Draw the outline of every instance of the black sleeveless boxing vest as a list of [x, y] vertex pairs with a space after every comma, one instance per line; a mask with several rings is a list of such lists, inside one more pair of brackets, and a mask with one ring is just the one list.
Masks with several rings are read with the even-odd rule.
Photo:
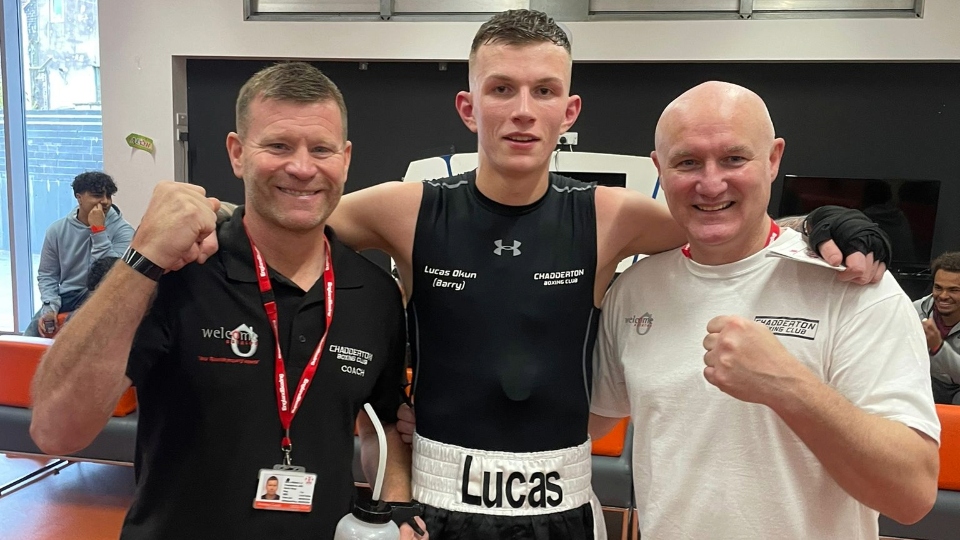
[[536, 203], [520, 207], [505, 206], [486, 198], [475, 186], [475, 171], [454, 177], [424, 182], [412, 254], [413, 293], [408, 305], [408, 328], [415, 374], [414, 386], [418, 433], [432, 440], [476, 449], [524, 452], [551, 450], [581, 445], [587, 437], [592, 354], [599, 312], [594, 306], [594, 288], [597, 257], [595, 186], [550, 173], [548, 192]]

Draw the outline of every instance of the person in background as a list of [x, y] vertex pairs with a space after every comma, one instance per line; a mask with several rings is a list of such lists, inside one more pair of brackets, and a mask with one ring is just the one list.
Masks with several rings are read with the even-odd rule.
[[925, 334], [930, 363], [934, 399], [936, 403], [960, 405], [960, 252], [945, 252], [931, 262], [931, 270], [933, 277], [932, 294], [913, 302], [921, 319], [921, 324]]
[[70, 312], [76, 309], [88, 296], [87, 275], [92, 264], [103, 257], [120, 257], [128, 247], [134, 234], [134, 228], [123, 219], [120, 209], [111, 202], [118, 189], [112, 177], [101, 171], [89, 171], [77, 175], [71, 185], [78, 204], [64, 217], [51, 224], [45, 234], [37, 276], [42, 305], [24, 331], [24, 335], [51, 337], [58, 331], [57, 315], [62, 312]]
[[87, 282], [87, 289], [92, 292], [96, 289], [113, 266], [119, 259], [119, 257], [109, 256], [98, 260], [92, 264], [88, 273]]
[[[95, 261], [90, 267], [87, 278], [87, 288], [90, 294], [98, 287], [100, 283], [119, 258], [110, 256]], [[62, 324], [51, 334], [46, 334], [45, 337], [54, 338], [67, 322], [71, 320], [76, 313], [79, 306], [67, 314]]]

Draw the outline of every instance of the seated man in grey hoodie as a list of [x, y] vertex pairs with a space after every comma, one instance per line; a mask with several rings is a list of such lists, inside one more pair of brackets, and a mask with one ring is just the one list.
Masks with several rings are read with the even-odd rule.
[[87, 277], [90, 266], [96, 261], [105, 257], [121, 257], [127, 248], [134, 233], [133, 227], [122, 218], [119, 208], [112, 204], [112, 197], [117, 191], [117, 186], [111, 176], [99, 171], [80, 173], [73, 181], [72, 186], [78, 205], [65, 216], [52, 224], [46, 231], [37, 278], [43, 304], [25, 330], [23, 335], [34, 336], [53, 335], [57, 329], [57, 313], [75, 310], [87, 296]]
[[931, 369], [933, 395], [935, 403], [960, 405], [960, 251], [945, 252], [931, 262], [931, 273], [933, 280], [932, 294], [915, 301], [914, 306], [919, 314], [926, 337]]

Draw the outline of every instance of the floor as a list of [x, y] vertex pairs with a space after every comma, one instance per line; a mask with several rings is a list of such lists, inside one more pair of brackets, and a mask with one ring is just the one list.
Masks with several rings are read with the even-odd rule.
[[[55, 475], [51, 474], [35, 482], [0, 496], [0, 536], [4, 539], [31, 540], [116, 540], [125, 514], [134, 493], [133, 468], [126, 466], [79, 462], [71, 464]], [[25, 456], [0, 454], [0, 486], [47, 464], [49, 460]], [[621, 521], [619, 514], [605, 513], [606, 523], [611, 539], [619, 538]]]
[[[125, 514], [134, 493], [133, 467], [80, 462], [70, 464], [55, 475], [51, 474], [36, 482], [0, 496], [0, 531], [3, 539], [32, 540], [116, 540]], [[24, 456], [0, 454], [0, 486], [5, 484], [46, 464], [49, 460]], [[608, 535], [611, 540], [620, 538], [620, 516], [609, 512], [605, 515]]]
[[[133, 467], [90, 463], [72, 463], [55, 475], [51, 475], [0, 497], [0, 530], [4, 539], [31, 540], [116, 540], [125, 514], [134, 493]], [[0, 486], [5, 484], [46, 464], [49, 460], [30, 457], [0, 454]]]

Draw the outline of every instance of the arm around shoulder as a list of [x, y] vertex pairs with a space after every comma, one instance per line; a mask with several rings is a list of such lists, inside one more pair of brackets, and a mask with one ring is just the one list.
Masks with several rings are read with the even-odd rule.
[[643, 194], [623, 188], [597, 187], [596, 196], [599, 249], [603, 254], [605, 247], [616, 261], [635, 254], [654, 254], [681, 246], [686, 241], [684, 232], [672, 217], [666, 205], [662, 204]]
[[327, 222], [336, 232], [339, 239], [354, 250], [379, 249], [396, 258], [407, 245], [411, 246], [419, 210], [423, 187], [421, 182], [385, 182], [344, 196]]

